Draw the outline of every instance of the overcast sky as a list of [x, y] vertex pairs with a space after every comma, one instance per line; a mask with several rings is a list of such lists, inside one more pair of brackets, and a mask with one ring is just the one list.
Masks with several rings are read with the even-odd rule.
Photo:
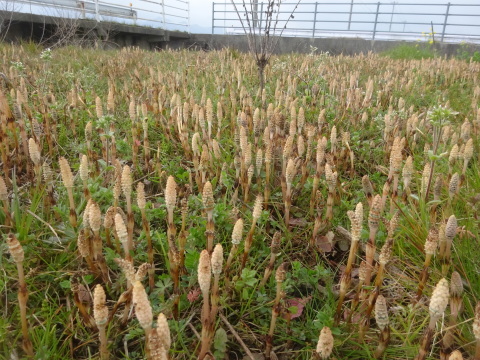
[[[443, 29], [444, 15], [447, 8], [447, 3], [451, 3], [448, 20], [448, 24], [471, 24], [480, 25], [480, 6], [457, 6], [461, 4], [480, 5], [480, 0], [404, 0], [396, 2], [394, 13], [437, 13], [439, 16], [429, 15], [397, 15], [393, 16], [386, 14], [379, 16], [378, 21], [389, 22], [390, 20], [399, 24], [379, 24], [376, 30], [409, 31], [422, 31], [429, 32], [429, 25], [408, 25], [409, 22], [434, 23], [434, 31], [438, 33]], [[328, 22], [333, 21], [344, 21], [348, 20], [348, 14], [341, 15], [335, 14], [320, 14], [324, 11], [349, 11], [350, 5], [320, 5], [324, 2], [336, 2], [331, 0], [318, 1], [317, 28], [336, 29], [345, 28], [347, 24]], [[213, 0], [190, 0], [190, 23], [192, 27], [192, 32], [198, 32], [196, 24], [211, 31], [212, 15], [212, 6]], [[369, 12], [371, 15], [353, 15], [352, 20], [369, 22], [369, 24], [354, 23], [352, 27], [360, 31], [364, 29], [371, 28], [374, 20], [377, 5], [375, 0], [354, 0], [354, 12]], [[309, 23], [290, 23], [287, 27], [298, 27], [311, 29], [315, 5], [315, 0], [301, 0], [294, 20], [309, 20]], [[480, 35], [480, 26], [474, 27], [460, 27], [448, 26], [446, 31], [452, 33], [471, 34]], [[221, 10], [225, 8], [222, 4], [230, 4], [230, 0], [215, 1], [218, 12], [215, 16], [216, 20], [223, 17], [236, 18], [236, 14], [224, 14]], [[380, 12], [391, 12], [393, 7], [386, 4], [393, 4], [394, 1], [381, 1], [382, 5]], [[215, 20], [215, 26], [232, 26], [233, 22]], [[477, 16], [455, 16], [455, 14], [469, 14]], [[223, 33], [224, 29], [218, 28], [214, 33]], [[338, 3], [350, 3], [350, 0], [339, 0]], [[402, 2], [418, 5], [401, 6]], [[296, 0], [288, 0], [290, 4]], [[287, 5], [282, 8], [288, 10]], [[241, 0], [236, 0], [237, 4]]]
[[[473, 4], [480, 5], [480, 0], [409, 0], [395, 1], [396, 5], [387, 5], [395, 2], [383, 0], [380, 12], [390, 12], [394, 9], [396, 15], [384, 14], [378, 17], [379, 24], [376, 31], [396, 31], [429, 32], [429, 24], [431, 20], [434, 24], [434, 31], [438, 33], [442, 31], [448, 1], [452, 4], [448, 19], [449, 24], [480, 24], [480, 6], [456, 6], [460, 4]], [[133, 9], [137, 11], [137, 25], [162, 26], [161, 0], [99, 0], [100, 4], [106, 3], [129, 10], [131, 5]], [[322, 30], [346, 30], [350, 0], [343, 0], [335, 1], [347, 5], [321, 5], [325, 2], [335, 2], [334, 0], [318, 0], [317, 24], [316, 28]], [[190, 31], [196, 33], [212, 33], [212, 14], [213, 0], [189, 0]], [[376, 8], [376, 0], [354, 0], [354, 12], [365, 12], [370, 14], [354, 14], [350, 30], [362, 31], [372, 31]], [[307, 37], [312, 28], [315, 0], [301, 0], [295, 15], [295, 21], [304, 20], [306, 22], [289, 22], [288, 29], [295, 28], [290, 34]], [[223, 13], [223, 9], [233, 10], [230, 0], [217, 1], [215, 20], [215, 33], [224, 33], [224, 26], [228, 30], [239, 26], [236, 13]], [[187, 5], [181, 0], [163, 0], [165, 4], [167, 13], [185, 16]], [[60, 16], [59, 11], [23, 3], [22, 11]], [[462, 27], [448, 26], [446, 30], [451, 33], [470, 34], [480, 35], [480, 26]], [[187, 30], [187, 19], [167, 15], [166, 22], [184, 24], [179, 26], [175, 26], [171, 24], [167, 28], [176, 28], [180, 30]], [[293, 5], [283, 4], [281, 10], [289, 12], [293, 9]], [[420, 13], [436, 13], [440, 15], [407, 15], [415, 12]], [[325, 11], [340, 11], [346, 14], [326, 14]], [[77, 6], [75, 0], [61, 0], [62, 3], [73, 2], [73, 8]], [[283, 3], [295, 4], [296, 0], [287, 0]], [[236, 20], [230, 21], [217, 20], [224, 17]], [[60, 0], [43, 0], [47, 3], [55, 3]], [[455, 14], [468, 14], [477, 16], [455, 16]], [[422, 25], [407, 25], [416, 22], [424, 23]], [[126, 17], [124, 21], [129, 23], [133, 20]], [[400, 5], [401, 2], [418, 5]], [[176, 10], [168, 5], [185, 9]], [[16, 0], [7, 0], [6, 3], [12, 2]], [[237, 4], [243, 0], [235, 0]]]

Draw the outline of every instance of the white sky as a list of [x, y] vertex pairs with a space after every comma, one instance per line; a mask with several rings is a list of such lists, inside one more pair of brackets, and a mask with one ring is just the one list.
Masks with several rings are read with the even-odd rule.
[[[205, 26], [211, 26], [212, 16], [212, 6], [213, 0], [190, 0], [190, 23]], [[395, 2], [411, 3], [434, 4], [446, 4], [449, 2], [452, 4], [480, 4], [479, 0], [406, 0], [401, 0]], [[376, 3], [376, 0], [354, 0], [354, 4], [369, 3]], [[365, 5], [365, 8], [375, 12], [375, 5]], [[314, 3], [316, 0], [301, 0], [300, 4], [305, 3]], [[219, 1], [217, 0], [216, 3], [230, 3], [230, 0]], [[389, 3], [393, 3], [393, 1], [385, 0], [380, 1], [385, 4]], [[339, 3], [344, 3], [349, 2], [349, 0], [340, 0]], [[335, 0], [325, 0], [325, 2], [335, 2]], [[288, 2], [295, 2], [295, 0], [288, 0]], [[322, 1], [318, 1], [320, 5]], [[418, 6], [413, 8], [418, 9]], [[236, 0], [238, 3], [240, 0]], [[263, 0], [259, 0], [260, 3]]]
[[[392, 12], [392, 3], [396, 3], [394, 10], [395, 16], [387, 14], [379, 15], [378, 21], [385, 23], [377, 25], [377, 31], [397, 31], [430, 32], [430, 21], [434, 22], [434, 29], [435, 33], [441, 33], [448, 1], [451, 5], [447, 24], [469, 24], [480, 25], [480, 6], [455, 6], [459, 4], [470, 5], [480, 5], [480, 0], [379, 0], [382, 4], [379, 12]], [[289, 22], [288, 28], [312, 29], [313, 17], [315, 2], [318, 2], [317, 29], [328, 31], [333, 29], [346, 30], [347, 22], [339, 23], [338, 21], [348, 21], [348, 14], [322, 14], [322, 10], [329, 9], [333, 11], [349, 11], [350, 5], [350, 0], [301, 0], [294, 20], [308, 20], [308, 22]], [[193, 25], [192, 32], [196, 32], [195, 25], [199, 25], [211, 31], [212, 17], [212, 6], [213, 0], [190, 0], [190, 24]], [[371, 15], [354, 14], [351, 21], [368, 21], [368, 24], [357, 23], [352, 25], [352, 30], [363, 31], [372, 28], [375, 16], [377, 0], [354, 0], [354, 12], [369, 12]], [[447, 33], [468, 35], [473, 34], [480, 36], [480, 26], [449, 26], [445, 29]], [[216, 19], [225, 17], [230, 18], [237, 18], [236, 14], [220, 12], [225, 7], [219, 4], [216, 8], [219, 12], [215, 14]], [[216, 20], [215, 26], [222, 26], [231, 27], [234, 22]], [[436, 13], [439, 15], [403, 15], [397, 13]], [[347, 5], [322, 5], [322, 2], [342, 3]], [[216, 0], [216, 4], [225, 3], [230, 4], [230, 0]], [[298, 32], [299, 34], [308, 33], [308, 30], [292, 30], [293, 33]], [[224, 29], [216, 28], [215, 33], [224, 33]], [[455, 16], [455, 14], [470, 14], [475, 16]], [[416, 4], [408, 6], [400, 6], [399, 3]], [[296, 3], [296, 0], [287, 0], [281, 2]], [[416, 22], [429, 24], [418, 25], [410, 24]], [[399, 24], [386, 24], [391, 21]], [[289, 10], [286, 4], [283, 10]], [[237, 4], [243, 0], [235, 0]], [[327, 22], [333, 20], [338, 22]]]
[[[415, 22], [427, 23], [434, 22], [434, 32], [442, 32], [444, 15], [433, 16], [411, 15], [401, 15], [396, 13], [409, 13], [416, 12], [444, 14], [449, 1], [452, 5], [448, 21], [452, 24], [480, 24], [480, 6], [474, 7], [459, 7], [454, 4], [475, 4], [480, 5], [480, 0], [402, 0], [396, 1], [395, 11], [396, 15], [392, 17], [387, 14], [379, 15], [378, 21], [386, 23], [379, 25], [378, 31], [397, 31], [422, 31], [429, 32], [429, 25], [404, 25], [404, 23]], [[314, 2], [318, 1], [317, 29], [328, 31], [334, 29], [339, 30], [346, 29], [346, 20], [348, 20], [348, 14], [326, 14], [321, 12], [329, 9], [336, 11], [349, 11], [349, 0], [301, 0], [294, 20], [307, 20], [303, 22], [290, 22], [288, 28], [306, 29], [298, 31], [299, 35], [312, 29], [314, 8]], [[100, 0], [99, 3], [109, 3], [114, 6], [119, 6], [129, 9], [130, 3], [137, 12], [139, 25], [162, 26], [161, 4], [162, 0]], [[212, 9], [214, 0], [189, 0], [190, 17], [189, 22], [191, 32], [212, 33]], [[360, 31], [371, 28], [375, 17], [376, 5], [377, 0], [354, 0], [354, 12], [369, 12], [369, 15], [354, 14], [352, 21], [365, 21], [369, 24], [352, 24], [351, 30]], [[216, 19], [225, 17], [237, 19], [237, 15], [233, 13], [225, 13], [219, 10], [224, 9], [224, 3], [231, 9], [231, 0], [216, 0], [217, 8]], [[177, 27], [181, 30], [186, 30], [187, 19], [166, 16], [167, 28]], [[480, 27], [449, 27], [446, 32], [455, 33], [480, 35]], [[238, 22], [216, 20], [215, 26], [226, 26], [227, 30], [233, 26], [238, 26]], [[387, 12], [392, 12], [392, 0], [380, 0], [383, 5], [380, 11]], [[186, 9], [187, 5], [176, 0], [163, 0], [165, 5], [177, 6]], [[41, 5], [34, 6], [23, 3], [22, 7], [29, 12], [37, 13], [32, 7], [42, 8]], [[75, 3], [75, 0], [43, 0], [47, 3]], [[166, 7], [166, 13], [185, 15], [187, 13]], [[330, 2], [347, 3], [347, 5], [322, 5], [322, 2]], [[397, 5], [402, 3], [424, 4], [426, 5], [404, 6]], [[477, 16], [455, 16], [455, 13], [472, 14]], [[224, 28], [216, 28], [214, 33], [224, 33]], [[293, 6], [283, 5], [282, 10], [290, 10]], [[295, 3], [297, 0], [282, 0], [282, 2]], [[44, 9], [41, 13], [51, 13], [51, 10]], [[399, 22], [390, 26], [389, 21]], [[243, 0], [234, 0], [238, 4]], [[258, 0], [261, 4], [267, 0]], [[177, 26], [171, 23], [185, 24]], [[153, 23], [148, 23], [149, 19], [153, 20]], [[125, 23], [133, 20], [126, 19]], [[444, 4], [439, 6], [433, 4]]]

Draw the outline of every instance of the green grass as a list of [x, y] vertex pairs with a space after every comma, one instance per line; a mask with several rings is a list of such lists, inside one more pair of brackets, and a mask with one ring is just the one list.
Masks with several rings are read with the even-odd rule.
[[387, 56], [393, 59], [398, 60], [413, 60], [430, 59], [436, 56], [435, 52], [433, 48], [423, 44], [417, 44], [413, 45], [407, 44], [401, 44], [383, 52], [382, 51], [382, 55]]

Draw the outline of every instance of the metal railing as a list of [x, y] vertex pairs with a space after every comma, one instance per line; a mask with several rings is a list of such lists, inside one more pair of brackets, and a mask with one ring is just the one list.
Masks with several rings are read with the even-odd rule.
[[[320, 2], [300, 3], [294, 12], [297, 2], [281, 3], [280, 9], [275, 8], [274, 18], [278, 16], [275, 34], [280, 34], [285, 25], [282, 36], [315, 37], [355, 37], [367, 39], [398, 40], [421, 40], [451, 42], [467, 41], [472, 42], [480, 42], [480, 4], [458, 4], [454, 3], [432, 4], [408, 2], [356, 2], [352, 0], [347, 2]], [[244, 34], [244, 30], [235, 10], [235, 6], [230, 2], [213, 3], [212, 16], [212, 34], [218, 33], [229, 34]], [[245, 9], [242, 2], [236, 2], [236, 6], [246, 27], [247, 12], [253, 28], [252, 14], [255, 15], [256, 25], [253, 30], [258, 34], [263, 34], [266, 30], [266, 3], [245, 3]], [[274, 34], [274, 30], [270, 28], [270, 34]]]
[[118, 22], [130, 25], [134, 25], [173, 30], [189, 31], [189, 19], [190, 15], [189, 4], [189, 0], [161, 0], [157, 1], [149, 0], [119, 0], [121, 1], [107, 0], [1, 0], [13, 3], [10, 11], [21, 13], [25, 13], [74, 19], [93, 19], [100, 22]]

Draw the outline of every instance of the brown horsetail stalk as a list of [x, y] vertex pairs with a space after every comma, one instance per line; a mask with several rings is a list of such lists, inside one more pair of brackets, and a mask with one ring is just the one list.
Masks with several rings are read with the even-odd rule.
[[441, 202], [441, 194], [443, 186], [443, 179], [441, 175], [435, 179], [435, 181], [433, 189], [434, 198], [434, 202], [431, 207], [430, 212], [430, 223], [435, 223], [437, 220], [437, 211]]
[[420, 348], [415, 360], [425, 360], [430, 350], [435, 329], [436, 323], [441, 317], [445, 311], [449, 301], [449, 290], [448, 281], [443, 278], [438, 283], [433, 291], [431, 298], [429, 307], [430, 321], [422, 339]]
[[91, 120], [86, 124], [85, 129], [85, 137], [87, 148], [87, 154], [88, 158], [93, 159], [93, 154], [91, 146], [92, 134], [92, 132], [93, 128]]
[[123, 219], [121, 215], [117, 212], [114, 217], [115, 229], [120, 242], [122, 245], [124, 251], [124, 255], [126, 260], [132, 262], [132, 250], [134, 250], [130, 248], [130, 244], [128, 240], [128, 232]]
[[296, 171], [295, 162], [291, 157], [288, 161], [285, 173], [286, 191], [284, 200], [285, 212], [284, 216], [285, 226], [287, 230], [289, 228], [290, 218], [291, 197], [292, 195], [292, 183], [295, 176]]
[[88, 265], [91, 271], [95, 273], [97, 272], [97, 269], [94, 264], [92, 258], [92, 251], [91, 246], [88, 235], [84, 233], [89, 230], [85, 228], [81, 228], [79, 232], [77, 239], [77, 247], [78, 251], [82, 258], [84, 258]]
[[375, 351], [374, 356], [376, 359], [381, 358], [385, 351], [388, 345], [390, 338], [390, 331], [387, 306], [385, 298], [379, 294], [375, 304], [375, 317], [377, 325], [380, 329], [379, 338], [379, 343]]
[[322, 359], [328, 359], [330, 356], [333, 350], [334, 344], [334, 339], [331, 331], [329, 327], [325, 326], [324, 326], [321, 331], [319, 337], [316, 349], [316, 353], [319, 358]]
[[23, 264], [24, 258], [24, 251], [20, 243], [14, 234], [10, 233], [7, 238], [7, 242], [10, 254], [16, 264], [17, 268], [19, 285], [18, 296], [19, 305], [23, 338], [22, 344], [25, 352], [29, 358], [34, 358], [33, 346], [30, 340], [28, 329], [27, 310], [27, 301], [29, 296], [25, 279]]
[[[78, 283], [78, 279], [73, 277], [70, 282], [71, 284], [71, 289], [74, 296], [73, 297], [74, 301], [83, 320], [86, 326], [92, 329], [97, 329], [94, 318], [89, 314], [88, 310], [87, 310], [89, 306], [85, 306], [85, 293], [89, 294], [83, 285]], [[87, 297], [88, 301], [90, 301], [89, 295]]]
[[119, 199], [121, 195], [122, 191], [122, 178], [121, 180], [122, 172], [122, 168], [120, 162], [117, 160], [114, 165], [115, 166], [114, 179], [113, 193], [114, 201], [114, 207], [118, 209], [119, 203]]
[[245, 187], [244, 194], [244, 203], [247, 203], [249, 200], [249, 192], [252, 182], [253, 176], [255, 171], [255, 167], [254, 164], [251, 164], [248, 169], [247, 172], [247, 183]]
[[233, 229], [231, 237], [232, 247], [230, 251], [224, 271], [226, 275], [225, 274], [226, 279], [228, 276], [228, 270], [229, 270], [240, 243], [243, 237], [243, 230], [244, 224], [243, 219], [239, 218], [236, 222]]
[[293, 135], [289, 135], [286, 140], [285, 143], [283, 150], [282, 161], [282, 191], [285, 191], [284, 186], [285, 188], [285, 182], [284, 184], [285, 179], [286, 171], [287, 164], [293, 151], [293, 145], [294, 137]]
[[275, 277], [276, 283], [276, 295], [273, 306], [272, 311], [272, 316], [269, 331], [266, 337], [265, 358], [267, 360], [271, 359], [271, 353], [273, 346], [273, 337], [277, 319], [281, 312], [282, 307], [281, 302], [285, 295], [285, 294], [282, 288], [282, 285], [286, 278], [286, 270], [287, 264], [283, 262], [277, 269]]
[[202, 325], [202, 346], [200, 352], [199, 359], [201, 359], [203, 353], [207, 354], [211, 346], [214, 337], [215, 329], [215, 323], [217, 315], [219, 308], [218, 304], [219, 302], [219, 285], [220, 275], [222, 271], [223, 261], [223, 250], [221, 244], [217, 244], [214, 249], [211, 256], [211, 270], [214, 277], [214, 281], [213, 286], [211, 293], [211, 308], [208, 317], [208, 323], [205, 329]]
[[99, 284], [97, 284], [94, 291], [94, 306], [93, 310], [95, 322], [99, 331], [100, 349], [100, 359], [105, 360], [109, 359], [109, 353], [107, 343], [106, 329], [108, 322], [108, 309], [106, 305], [106, 296], [103, 287]]
[[390, 213], [393, 214], [398, 195], [398, 184], [399, 180], [400, 172], [402, 165], [403, 158], [402, 157], [402, 147], [401, 142], [399, 137], [396, 137], [393, 144], [390, 157], [390, 168], [389, 181], [393, 181], [393, 185], [391, 188], [392, 194], [390, 206]]
[[206, 232], [207, 242], [207, 250], [210, 255], [213, 251], [213, 245], [215, 234], [214, 224], [213, 217], [213, 212], [215, 203], [214, 202], [212, 185], [209, 180], [204, 184], [202, 198], [203, 203], [207, 216]]
[[157, 327], [151, 331], [148, 345], [150, 360], [168, 360], [168, 353], [171, 346], [171, 338], [170, 331], [167, 320], [164, 314], [160, 313], [157, 320]]
[[181, 211], [182, 223], [181, 228], [180, 235], [178, 239], [179, 247], [180, 261], [179, 268], [180, 268], [182, 272], [184, 268], [185, 256], [185, 249], [187, 237], [187, 233], [186, 226], [188, 211], [188, 195], [187, 193], [183, 199], [182, 197], [181, 204]]
[[203, 304], [201, 314], [202, 328], [201, 343], [201, 347], [198, 359], [202, 360], [206, 357], [210, 350], [210, 343], [208, 335], [208, 330], [211, 322], [210, 316], [211, 312], [209, 300], [210, 296], [211, 274], [211, 261], [209, 253], [207, 250], [203, 250], [200, 255], [199, 263], [198, 268], [198, 282], [202, 293], [203, 299]]
[[88, 214], [88, 222], [92, 231], [93, 231], [94, 235], [93, 242], [92, 240], [93, 259], [99, 268], [104, 282], [109, 282], [108, 270], [105, 259], [103, 255], [103, 247], [102, 240], [100, 236], [100, 230], [102, 222], [100, 206], [97, 203], [92, 201], [90, 205], [85, 210]]
[[326, 227], [322, 220], [322, 212], [320, 206], [322, 197], [322, 193], [318, 190], [317, 191], [316, 198], [317, 210], [314, 223], [314, 227], [312, 232], [312, 236], [310, 240], [310, 244], [308, 244], [312, 247], [316, 247], [316, 242], [317, 236], [322, 227]]
[[460, 181], [460, 177], [458, 173], [454, 173], [451, 178], [449, 184], [448, 193], [449, 191], [449, 200], [452, 201], [454, 197], [458, 194], [459, 190]]
[[373, 270], [373, 263], [375, 251], [375, 240], [379, 225], [382, 209], [382, 199], [379, 195], [375, 195], [372, 205], [370, 209], [368, 220], [369, 230], [369, 237], [368, 241], [366, 245], [366, 258], [367, 270], [365, 282], [365, 286], [369, 286], [371, 282], [371, 274]]
[[385, 268], [391, 257], [392, 253], [393, 239], [389, 238], [382, 247], [379, 256], [379, 266], [375, 281], [375, 289], [371, 292], [367, 302], [367, 305], [363, 320], [361, 323], [359, 333], [362, 340], [366, 331], [369, 327], [371, 312], [372, 312], [378, 298], [383, 281]]
[[264, 205], [265, 209], [267, 209], [270, 196], [270, 180], [272, 167], [273, 157], [273, 145], [270, 141], [266, 144], [265, 157], [265, 176], [264, 201]]
[[200, 160], [200, 164], [201, 176], [199, 190], [203, 191], [203, 186], [205, 185], [207, 177], [207, 173], [209, 169], [210, 161], [210, 153], [207, 144], [203, 144], [202, 147], [202, 152]]
[[325, 166], [325, 174], [326, 180], [328, 187], [327, 208], [326, 213], [326, 220], [330, 222], [333, 218], [333, 206], [338, 175], [337, 172], [332, 172], [332, 170], [328, 162]]
[[[146, 292], [142, 284], [139, 280], [136, 280], [133, 285], [132, 294], [132, 300], [135, 310], [135, 314], [138, 321], [141, 326], [145, 332], [146, 338], [146, 348], [148, 349], [149, 338], [152, 330], [153, 316], [152, 308]], [[149, 358], [149, 354], [147, 354], [147, 358]]]
[[362, 184], [363, 190], [367, 199], [367, 201], [370, 208], [372, 206], [374, 190], [368, 175], [364, 175], [362, 178]]
[[47, 162], [43, 162], [42, 167], [42, 173], [44, 181], [46, 187], [47, 195], [44, 200], [45, 209], [45, 213], [49, 213], [50, 209], [50, 207], [56, 203], [55, 197], [54, 195], [53, 180], [54, 174], [50, 166]]
[[455, 215], [451, 215], [448, 220], [443, 233], [440, 233], [440, 242], [439, 257], [442, 263], [442, 274], [447, 274], [449, 269], [451, 265], [451, 251], [453, 240], [457, 232], [457, 220]]
[[474, 360], [480, 360], [480, 302], [477, 302], [475, 309], [474, 320], [473, 319], [472, 331], [474, 335], [476, 341], [476, 345], [475, 352]]
[[[244, 195], [244, 201], [248, 200], [249, 183], [248, 180], [249, 174], [249, 170], [252, 164], [252, 144], [248, 143], [245, 146], [244, 150], [242, 150], [240, 180]], [[249, 175], [252, 176], [252, 173]]]
[[466, 171], [468, 167], [468, 165], [470, 161], [473, 156], [474, 148], [473, 144], [473, 140], [474, 139], [470, 138], [465, 145], [465, 148], [463, 152], [463, 157], [464, 161], [462, 173], [462, 176], [465, 177]]
[[67, 190], [70, 208], [69, 213], [69, 220], [72, 227], [75, 228], [77, 227], [77, 216], [74, 201], [73, 194], [74, 178], [70, 166], [68, 162], [64, 157], [59, 157], [59, 163], [62, 180], [64, 185]]
[[336, 152], [337, 136], [337, 130], [335, 125], [331, 128], [330, 141], [331, 148], [330, 146], [330, 151], [332, 155], [336, 156]]
[[270, 259], [265, 271], [263, 278], [259, 285], [259, 289], [263, 288], [270, 277], [270, 276], [273, 271], [275, 263], [276, 257], [280, 247], [281, 237], [281, 233], [277, 231], [273, 236], [270, 248]]
[[[122, 325], [126, 325], [131, 309], [133, 292], [133, 288], [132, 284], [142, 281], [147, 273], [150, 265], [147, 262], [139, 266], [136, 273], [133, 265], [131, 261], [119, 258], [113, 259], [122, 270], [124, 272], [127, 284], [127, 290], [122, 293], [112, 311], [110, 316], [110, 320], [111, 320], [117, 309], [120, 304], [124, 303], [125, 305], [123, 316], [121, 321]], [[145, 291], [142, 285], [143, 293]], [[126, 234], [126, 228], [125, 231]]]
[[255, 174], [257, 181], [257, 186], [261, 186], [262, 179], [261, 175], [262, 171], [263, 159], [263, 152], [262, 148], [258, 148], [255, 160]]
[[425, 243], [424, 250], [426, 255], [423, 268], [419, 278], [419, 282], [416, 295], [416, 302], [419, 302], [422, 296], [424, 287], [428, 279], [429, 275], [429, 267], [433, 256], [436, 250], [438, 242], [439, 234], [437, 229], [430, 229]]
[[142, 120], [143, 136], [143, 144], [144, 156], [145, 170], [149, 172], [150, 165], [149, 167], [151, 155], [150, 154], [150, 146], [148, 136], [148, 118], [146, 117]]
[[[14, 116], [17, 121], [22, 142], [22, 148], [24, 156], [25, 156], [29, 153], [28, 148], [28, 137], [25, 128], [25, 121], [24, 121], [22, 112], [21, 108], [21, 104], [17, 103], [18, 104], [14, 104], [13, 109]], [[30, 167], [28, 163], [26, 165], [27, 173], [30, 173]], [[17, 102], [18, 100], [19, 95], [17, 92]], [[18, 161], [17, 164], [18, 166]]]
[[380, 209], [379, 213], [382, 214], [385, 208], [386, 203], [388, 195], [390, 192], [390, 184], [387, 179], [387, 181], [384, 184], [382, 192], [382, 195]]
[[84, 196], [87, 201], [90, 199], [90, 193], [88, 188], [89, 168], [88, 159], [87, 155], [82, 155], [82, 156], [79, 169], [79, 174], [83, 184], [83, 188]]
[[41, 181], [41, 153], [38, 145], [34, 139], [30, 138], [28, 142], [28, 149], [30, 157], [30, 158], [34, 165], [34, 170], [36, 178], [37, 187], [40, 185]]
[[[7, 99], [2, 89], [0, 89], [0, 117], [2, 123], [0, 129], [0, 139], [2, 140], [0, 145], [1, 157], [3, 165], [4, 174], [9, 174], [9, 169], [10, 163], [8, 155], [10, 153], [9, 146], [9, 141], [4, 141], [4, 137], [7, 137], [6, 128], [8, 124], [9, 128], [14, 122], [14, 117], [11, 110]], [[9, 180], [7, 177], [7, 181]]]
[[311, 127], [306, 128], [307, 134], [307, 146], [305, 152], [305, 159], [302, 163], [301, 175], [302, 173], [301, 179], [298, 185], [297, 184], [297, 189], [299, 190], [303, 189], [304, 186], [307, 179], [309, 175], [308, 167], [309, 167], [312, 156], [312, 150], [313, 142], [315, 134], [315, 129], [313, 126]]
[[459, 156], [459, 149], [458, 144], [455, 143], [452, 147], [449, 154], [449, 176], [452, 174], [454, 165], [457, 160]]
[[2, 201], [3, 209], [5, 216], [5, 226], [10, 227], [12, 221], [9, 206], [8, 195], [8, 191], [7, 186], [2, 176], [0, 176], [0, 200]]
[[168, 256], [170, 268], [170, 273], [174, 283], [174, 293], [176, 295], [173, 308], [174, 318], [178, 319], [179, 296], [180, 272], [179, 266], [180, 264], [180, 255], [179, 255], [175, 240], [176, 232], [176, 228], [173, 219], [173, 215], [176, 204], [177, 198], [176, 184], [173, 176], [168, 176], [165, 192], [165, 200], [168, 216], [167, 222], [168, 222], [167, 234], [168, 246]]
[[[316, 151], [316, 169], [314, 178], [313, 183], [312, 191], [310, 199], [310, 203], [309, 214], [313, 215], [314, 210], [315, 206], [316, 194], [319, 184], [321, 176], [324, 170], [323, 163], [324, 163], [326, 146], [327, 146], [327, 141], [326, 136], [318, 140]], [[329, 168], [331, 173], [330, 166]], [[326, 165], [325, 170], [326, 172]]]
[[[105, 233], [106, 245], [111, 248], [112, 247], [111, 236], [111, 229], [113, 228], [114, 224], [114, 217], [116, 213], [116, 208], [112, 206], [107, 209], [107, 210], [104, 217], [104, 221], [103, 225], [105, 230]], [[117, 248], [117, 253], [121, 254], [120, 253], [119, 241], [116, 241]], [[116, 240], [119, 238], [117, 236]], [[115, 235], [115, 230], [114, 233]]]
[[[349, 322], [351, 322], [353, 314], [357, 307], [363, 290], [363, 286], [365, 282], [366, 276], [366, 263], [367, 262], [363, 261], [360, 264], [358, 274], [359, 279], [354, 299], [352, 301], [351, 309], [349, 314], [348, 321]], [[361, 298], [364, 298], [363, 294]]]
[[342, 313], [342, 309], [343, 303], [351, 281], [351, 273], [357, 252], [358, 247], [361, 235], [363, 219], [363, 205], [361, 202], [357, 204], [355, 211], [348, 211], [347, 214], [351, 222], [351, 242], [349, 255], [346, 267], [342, 276], [340, 280], [340, 288], [339, 297], [336, 310], [335, 317], [335, 322], [337, 325], [340, 321]]
[[[115, 124], [112, 122], [111, 121], [109, 130], [110, 134], [110, 157], [109, 162], [110, 164], [114, 164], [116, 160], [117, 154], [116, 146], [115, 131]], [[107, 140], [108, 142], [108, 137]]]
[[137, 168], [138, 155], [139, 147], [138, 131], [137, 124], [138, 120], [134, 120], [131, 124], [132, 144], [132, 166], [134, 170]]
[[403, 188], [403, 199], [406, 200], [408, 196], [409, 196], [411, 192], [410, 187], [411, 182], [414, 171], [413, 164], [413, 160], [412, 156], [408, 156], [402, 170]]
[[131, 197], [133, 181], [130, 168], [127, 164], [123, 168], [121, 178], [121, 185], [122, 191], [126, 199], [127, 205], [127, 221], [128, 243], [128, 247], [130, 251], [133, 250], [133, 240], [134, 220], [132, 208], [132, 199]]
[[262, 207], [263, 199], [261, 194], [258, 194], [255, 201], [254, 207], [252, 213], [252, 222], [251, 227], [247, 235], [245, 242], [244, 250], [241, 267], [239, 271], [241, 274], [241, 272], [245, 266], [251, 246], [253, 242], [253, 237], [257, 221], [260, 217], [262, 212]]
[[154, 289], [154, 272], [153, 249], [149, 223], [146, 216], [146, 210], [145, 212], [146, 202], [144, 184], [142, 181], [137, 184], [137, 204], [141, 212], [143, 229], [147, 240], [147, 248], [148, 262], [150, 266], [148, 274], [149, 274], [149, 286], [150, 292]]
[[463, 283], [460, 274], [456, 271], [454, 271], [451, 276], [450, 287], [450, 313], [448, 327], [442, 339], [441, 344], [441, 358], [447, 359], [449, 354], [452, 350], [454, 343], [454, 333], [455, 329], [458, 325], [457, 321], [459, 316], [462, 311], [463, 305], [463, 301], [462, 297], [464, 292]]

